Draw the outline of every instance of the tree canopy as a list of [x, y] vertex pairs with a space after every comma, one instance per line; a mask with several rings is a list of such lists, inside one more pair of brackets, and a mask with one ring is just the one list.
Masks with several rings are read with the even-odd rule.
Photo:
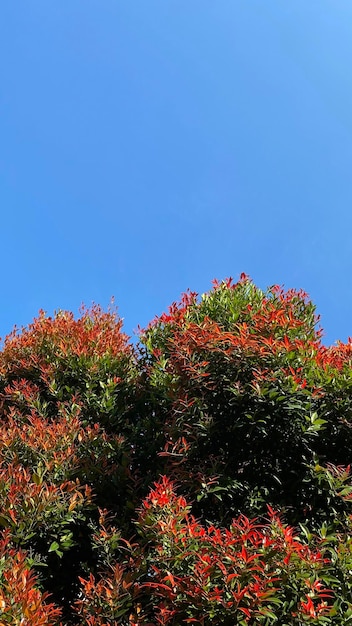
[[42, 312], [28, 327], [14, 330], [4, 341], [0, 355], [0, 624], [117, 626], [198, 624], [299, 626], [305, 623], [336, 625], [352, 624], [352, 479], [350, 471], [352, 440], [352, 341], [326, 348], [313, 304], [304, 292], [272, 286], [263, 292], [243, 273], [238, 281], [215, 281], [211, 290], [201, 296], [189, 291], [141, 331], [137, 346], [122, 331], [122, 323], [115, 310], [104, 311], [98, 306], [82, 309], [78, 317], [63, 310], [51, 317]]

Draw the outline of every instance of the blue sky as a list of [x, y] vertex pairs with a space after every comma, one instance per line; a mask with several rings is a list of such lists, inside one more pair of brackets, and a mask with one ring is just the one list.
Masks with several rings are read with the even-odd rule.
[[212, 279], [248, 273], [261, 288], [276, 283], [307, 290], [320, 312], [327, 344], [352, 335], [351, 248], [352, 203], [352, 1], [346, 0], [50, 0], [3, 2], [0, 12], [0, 144], [1, 262], [2, 270], [0, 336], [4, 336], [15, 325], [29, 324], [39, 308], [77, 310], [80, 304], [94, 301], [106, 306], [114, 295], [128, 334], [161, 312], [187, 288], [201, 292], [208, 290]]

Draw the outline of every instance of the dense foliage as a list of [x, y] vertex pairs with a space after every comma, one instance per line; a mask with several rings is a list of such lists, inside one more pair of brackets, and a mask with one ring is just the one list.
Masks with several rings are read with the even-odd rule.
[[304, 292], [273, 287], [263, 292], [244, 274], [239, 281], [215, 282], [212, 289], [201, 297], [190, 291], [140, 333], [139, 343], [134, 347], [122, 330], [122, 322], [113, 310], [83, 309], [77, 319], [66, 311], [49, 318], [43, 311], [27, 328], [13, 331], [3, 342], [0, 364], [0, 624], [67, 626], [146, 626], [191, 624], [300, 626], [304, 624], [352, 625], [352, 478], [350, 470], [352, 443], [352, 342], [324, 347], [314, 307]]

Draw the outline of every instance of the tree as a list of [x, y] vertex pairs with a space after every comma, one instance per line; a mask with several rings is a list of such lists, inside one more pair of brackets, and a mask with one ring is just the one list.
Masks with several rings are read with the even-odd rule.
[[[227, 624], [347, 624], [352, 617], [351, 475], [351, 342], [328, 348], [323, 345], [314, 306], [304, 292], [274, 287], [262, 291], [244, 274], [239, 281], [214, 282], [212, 290], [202, 296], [189, 292], [141, 332], [138, 348], [131, 346], [115, 311], [104, 312], [98, 307], [83, 309], [78, 319], [63, 311], [51, 318], [42, 313], [31, 325], [6, 337], [0, 357], [0, 484], [1, 492], [0, 517], [3, 563], [17, 563], [21, 578], [27, 570], [31, 587], [20, 587], [14, 604], [8, 597], [9, 569], [0, 570], [0, 599], [5, 623], [14, 623], [21, 613], [28, 624], [132, 625]], [[36, 614], [30, 602], [35, 597]]]

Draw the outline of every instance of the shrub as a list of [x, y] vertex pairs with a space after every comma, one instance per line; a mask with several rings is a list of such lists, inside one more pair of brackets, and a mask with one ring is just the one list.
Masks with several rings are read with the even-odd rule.
[[235, 511], [251, 515], [265, 514], [267, 504], [284, 509], [292, 523], [308, 521], [318, 524], [330, 515], [329, 497], [321, 487], [316, 491], [311, 482], [311, 466], [328, 463], [349, 464], [352, 439], [349, 417], [351, 406], [350, 382], [351, 348], [339, 346], [328, 350], [321, 344], [321, 331], [316, 329], [317, 320], [313, 306], [303, 292], [291, 291], [285, 292], [276, 287], [261, 292], [244, 274], [236, 285], [230, 280], [215, 284], [213, 290], [198, 300], [196, 294], [188, 293], [165, 314], [155, 319], [140, 337], [145, 348], [144, 363], [153, 397], [157, 448], [163, 448], [160, 470], [179, 481], [185, 494], [199, 502], [193, 511], [202, 518], [227, 523]]
[[145, 626], [195, 624], [301, 626], [306, 623], [341, 626], [352, 622], [352, 482], [350, 469], [352, 441], [352, 342], [324, 347], [314, 307], [304, 292], [275, 287], [260, 291], [245, 274], [237, 281], [214, 282], [212, 290], [200, 297], [190, 291], [141, 332], [139, 346], [132, 347], [114, 310], [83, 309], [78, 318], [65, 311], [48, 318], [42, 311], [31, 325], [6, 337], [0, 356], [0, 623], [41, 626]]

